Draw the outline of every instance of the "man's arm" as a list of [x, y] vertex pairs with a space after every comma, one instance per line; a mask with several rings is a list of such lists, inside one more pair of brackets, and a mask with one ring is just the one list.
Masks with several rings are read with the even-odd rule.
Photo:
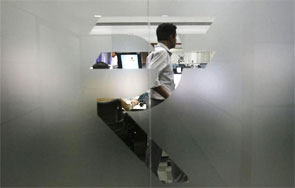
[[165, 90], [163, 86], [160, 85], [160, 86], [152, 88], [152, 89], [158, 93], [165, 98], [168, 98], [169, 97], [169, 93]]

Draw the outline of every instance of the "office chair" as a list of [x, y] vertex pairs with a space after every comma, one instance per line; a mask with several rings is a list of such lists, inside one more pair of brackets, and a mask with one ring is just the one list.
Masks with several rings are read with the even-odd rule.
[[128, 130], [125, 124], [124, 119], [124, 115], [123, 113], [120, 99], [116, 99], [106, 102], [97, 102], [97, 113], [100, 118], [120, 137], [127, 145], [128, 135]]
[[109, 69], [109, 65], [106, 63], [102, 62], [98, 62], [91, 67], [94, 69]]
[[100, 118], [115, 132], [132, 151], [134, 151], [137, 156], [144, 161], [146, 148], [146, 142], [147, 138], [145, 133], [128, 114], [124, 114], [122, 108], [121, 100], [119, 99], [115, 99], [107, 102], [98, 102], [97, 100], [97, 113]]

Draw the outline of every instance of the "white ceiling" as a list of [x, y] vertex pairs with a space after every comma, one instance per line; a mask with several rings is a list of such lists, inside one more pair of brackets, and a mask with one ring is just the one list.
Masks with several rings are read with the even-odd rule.
[[165, 15], [179, 17], [214, 17], [218, 19], [226, 15], [236, 17], [238, 13], [234, 13], [236, 5], [257, 2], [265, 2], [269, 4], [272, 2], [278, 2], [289, 1], [287, 0], [1, 0], [1, 3], [9, 3], [14, 5], [14, 6], [29, 12], [37, 16], [42, 21], [46, 21], [61, 27], [63, 27], [78, 34], [83, 34], [88, 35], [90, 30], [91, 30], [96, 22], [95, 14], [111, 17], [112, 16], [158, 16]]
[[199, 9], [202, 7], [196, 3], [201, 3], [205, 0], [138, 0], [49, 0], [28, 0], [26, 1], [22, 0], [18, 1], [10, 0], [5, 0], [1, 2], [8, 2], [14, 6], [29, 12], [37, 16], [42, 21], [51, 23], [67, 29], [77, 34], [88, 35], [98, 19], [93, 16], [97, 14], [108, 17], [115, 16], [127, 16], [131, 17], [144, 16], [159, 16], [163, 15], [174, 16], [184, 16], [188, 17], [192, 16], [207, 17], [212, 17], [215, 15], [203, 14], [204, 11], [195, 11], [194, 7]]

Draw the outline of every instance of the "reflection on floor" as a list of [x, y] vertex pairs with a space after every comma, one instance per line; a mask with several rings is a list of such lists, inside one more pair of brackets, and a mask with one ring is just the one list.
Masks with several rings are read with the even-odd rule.
[[167, 154], [163, 151], [161, 161], [158, 168], [158, 177], [161, 182], [166, 183], [172, 183], [173, 181], [172, 170], [171, 163]]

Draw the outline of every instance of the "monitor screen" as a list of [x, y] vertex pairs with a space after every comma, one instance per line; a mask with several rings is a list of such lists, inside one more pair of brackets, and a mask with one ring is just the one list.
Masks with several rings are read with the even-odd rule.
[[140, 54], [136, 53], [119, 53], [118, 56], [118, 67], [124, 69], [138, 69], [142, 68], [141, 59], [141, 58]]

